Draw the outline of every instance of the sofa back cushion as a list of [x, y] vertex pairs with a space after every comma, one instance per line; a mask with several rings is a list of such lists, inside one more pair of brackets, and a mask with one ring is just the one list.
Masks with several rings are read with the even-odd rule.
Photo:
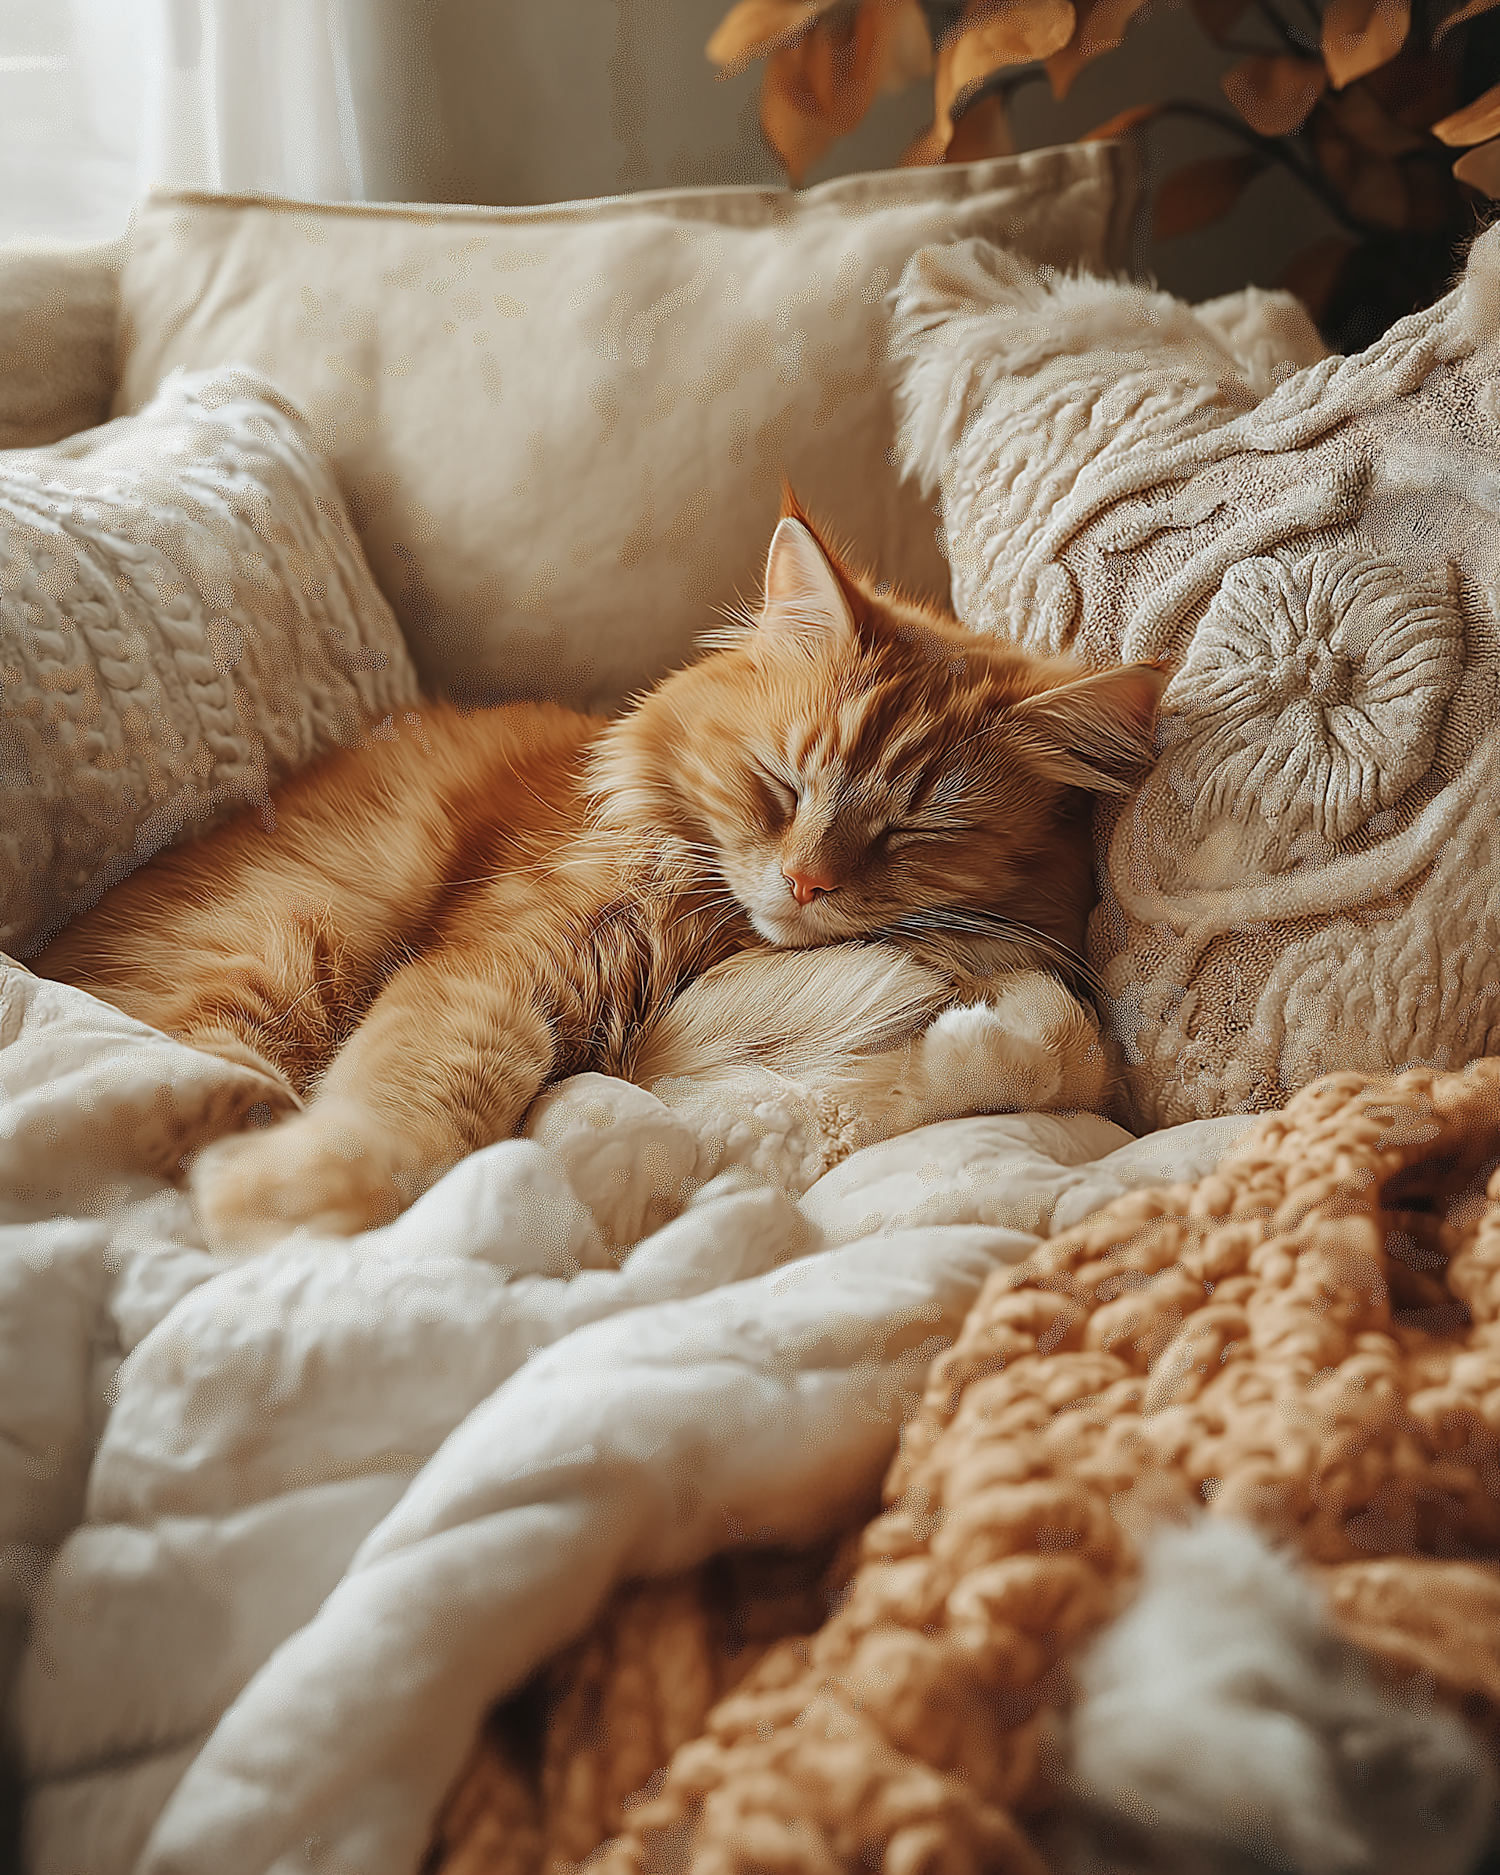
[[159, 192], [139, 208], [122, 283], [123, 369], [115, 413], [140, 409], [170, 369], [250, 364], [299, 403], [339, 476], [372, 567], [397, 612], [426, 688], [484, 697], [539, 695], [606, 707], [683, 660], [720, 608], [756, 590], [784, 477], [886, 577], [920, 592], [947, 594], [933, 506], [895, 478], [885, 298], [911, 253], [930, 241], [980, 234], [1056, 266], [1114, 267], [1123, 260], [1137, 195], [1133, 157], [1124, 146], [1098, 143], [961, 166], [849, 177], [800, 193], [749, 188], [691, 189], [529, 209], [329, 205]]

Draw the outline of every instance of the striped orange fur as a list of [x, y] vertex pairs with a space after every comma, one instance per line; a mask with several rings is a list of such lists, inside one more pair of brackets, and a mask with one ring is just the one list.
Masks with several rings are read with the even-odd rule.
[[[1049, 969], [1079, 949], [1092, 894], [1089, 795], [1126, 786], [1149, 759], [1163, 672], [1151, 665], [1091, 675], [1064, 661], [1039, 660], [875, 587], [823, 544], [793, 503], [772, 541], [762, 608], [611, 722], [537, 702], [467, 712], [436, 704], [398, 738], [330, 756], [277, 792], [273, 828], [254, 815], [147, 863], [59, 936], [33, 965], [195, 1045], [265, 1069], [290, 1116], [210, 1149], [193, 1168], [194, 1200], [210, 1237], [227, 1246], [256, 1244], [298, 1226], [349, 1233], [390, 1218], [468, 1151], [515, 1132], [542, 1086], [584, 1068], [642, 1077], [752, 1058], [807, 1073], [821, 1050], [843, 1061], [1010, 971]], [[862, 1018], [829, 1006], [826, 981], [784, 954], [847, 945], [848, 970], [867, 986]], [[954, 930], [954, 918], [998, 912], [1010, 926]], [[707, 973], [693, 1027], [691, 993], [669, 1017], [675, 998]]]

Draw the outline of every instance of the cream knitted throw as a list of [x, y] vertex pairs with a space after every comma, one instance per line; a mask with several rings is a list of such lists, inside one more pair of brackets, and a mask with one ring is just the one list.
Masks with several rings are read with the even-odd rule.
[[1287, 297], [1251, 294], [1196, 310], [1144, 287], [1044, 274], [979, 241], [923, 250], [905, 269], [898, 296], [906, 468], [942, 493], [956, 607], [967, 622], [1046, 652], [1072, 650], [1094, 664], [1161, 657], [1175, 661], [1157, 770], [1099, 823], [1105, 895], [1090, 929], [1090, 955], [1108, 987], [1125, 1089], [1122, 1117], [1139, 1131], [1202, 1115], [1271, 1109], [1324, 1071], [1455, 1065], [1500, 1048], [1499, 642], [1496, 585], [1500, 535], [1500, 227], [1476, 242], [1462, 284], [1436, 307], [1402, 322], [1359, 357], [1325, 358], [1307, 320]]

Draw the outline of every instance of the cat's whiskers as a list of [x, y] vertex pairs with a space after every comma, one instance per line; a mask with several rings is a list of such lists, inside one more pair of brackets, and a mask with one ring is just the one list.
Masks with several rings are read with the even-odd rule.
[[1110, 995], [1101, 977], [1078, 952], [1033, 925], [995, 913], [962, 906], [934, 906], [910, 913], [884, 927], [879, 935], [898, 941], [904, 936], [918, 937], [935, 933], [977, 936], [1012, 942], [1037, 949], [1063, 965], [1106, 1001]]

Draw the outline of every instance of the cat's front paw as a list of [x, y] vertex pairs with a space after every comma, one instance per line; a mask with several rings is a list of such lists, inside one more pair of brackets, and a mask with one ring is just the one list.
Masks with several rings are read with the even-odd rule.
[[390, 1222], [417, 1194], [395, 1164], [392, 1146], [362, 1116], [314, 1109], [270, 1127], [223, 1138], [204, 1150], [193, 1163], [189, 1184], [194, 1207], [210, 1248], [244, 1255], [263, 1249], [297, 1231], [346, 1237]]
[[863, 1146], [919, 1126], [980, 1113], [1099, 1110], [1107, 1090], [1107, 1063], [1093, 1016], [1054, 978], [1042, 972], [1018, 972], [1001, 979], [986, 1000], [943, 1012], [905, 1049], [862, 1057], [816, 1086], [816, 1106], [831, 1164]]
[[1041, 972], [1018, 972], [984, 1002], [943, 1012], [927, 1029], [919, 1046], [928, 1119], [956, 1117], [969, 1113], [1097, 1109], [1103, 1102], [1107, 1080], [1106, 1060], [1093, 1017], [1056, 978]]

